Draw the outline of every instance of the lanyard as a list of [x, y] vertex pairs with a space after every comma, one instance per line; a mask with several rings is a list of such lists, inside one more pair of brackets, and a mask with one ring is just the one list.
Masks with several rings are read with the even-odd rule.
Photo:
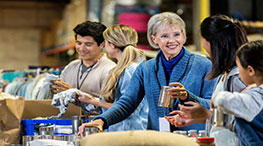
[[[82, 86], [88, 75], [92, 69], [94, 65], [90, 66], [86, 72], [87, 72], [84, 78], [79, 85], [80, 76], [79, 78], [80, 67], [83, 65], [79, 65], [78, 71], [77, 74], [77, 89], [80, 89]], [[81, 76], [82, 76], [82, 75], [81, 74]]]

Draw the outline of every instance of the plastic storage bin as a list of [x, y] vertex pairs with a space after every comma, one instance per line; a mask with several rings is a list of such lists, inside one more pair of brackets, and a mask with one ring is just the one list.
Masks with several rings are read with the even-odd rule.
[[22, 128], [22, 134], [25, 135], [29, 136], [33, 136], [34, 134], [35, 127], [39, 126], [39, 124], [50, 125], [72, 125], [72, 119], [42, 119], [40, 120], [36, 119], [32, 120], [31, 119], [27, 120], [21, 120]]

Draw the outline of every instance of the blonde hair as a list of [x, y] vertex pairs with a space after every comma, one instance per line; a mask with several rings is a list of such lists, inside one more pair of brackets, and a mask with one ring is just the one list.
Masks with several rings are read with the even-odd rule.
[[103, 35], [104, 39], [113, 44], [117, 48], [121, 50], [122, 54], [118, 62], [117, 63], [116, 67], [111, 70], [109, 75], [106, 79], [106, 83], [101, 93], [105, 101], [109, 102], [113, 102], [118, 83], [122, 73], [125, 69], [128, 66], [133, 63], [141, 57], [144, 56], [143, 52], [135, 47], [137, 45], [138, 39], [138, 35], [136, 31], [130, 26], [126, 25], [122, 25], [118, 24], [119, 25], [114, 25], [107, 28], [103, 33]]
[[155, 36], [159, 28], [166, 26], [170, 24], [178, 25], [180, 28], [183, 34], [184, 38], [184, 43], [185, 43], [187, 38], [186, 36], [186, 32], [185, 27], [186, 27], [185, 23], [182, 18], [175, 13], [171, 12], [164, 12], [162, 13], [156, 14], [152, 16], [148, 22], [147, 38], [150, 45], [154, 48], [159, 48], [159, 46], [153, 42], [152, 37], [153, 36]]

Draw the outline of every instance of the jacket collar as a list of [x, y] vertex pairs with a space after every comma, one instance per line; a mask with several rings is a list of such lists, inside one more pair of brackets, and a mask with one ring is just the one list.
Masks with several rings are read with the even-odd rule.
[[[228, 80], [233, 76], [238, 75], [239, 74], [239, 70], [237, 66], [234, 66], [231, 70], [227, 75], [224, 83], [224, 88], [227, 89]], [[224, 75], [225, 74], [222, 74], [218, 76], [216, 82], [215, 86], [216, 84], [217, 85], [222, 79]], [[215, 90], [216, 85], [214, 88], [213, 90]]]
[[[182, 49], [184, 49], [184, 53], [182, 57], [178, 62], [173, 68], [173, 70], [170, 79], [169, 83], [173, 82], [177, 82], [181, 80], [185, 73], [188, 65], [191, 54], [188, 50], [183, 47]], [[161, 86], [167, 84], [165, 76], [164, 68], [161, 61], [161, 50], [160, 50], [157, 55], [155, 59], [154, 69], [158, 77], [157, 79], [158, 79]]]

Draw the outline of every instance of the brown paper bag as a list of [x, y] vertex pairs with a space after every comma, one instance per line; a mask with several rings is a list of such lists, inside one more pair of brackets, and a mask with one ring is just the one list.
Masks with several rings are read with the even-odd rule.
[[0, 146], [7, 146], [11, 144], [18, 144], [20, 141], [21, 134], [20, 136], [20, 134], [21, 124], [20, 124], [23, 113], [24, 105], [24, 98], [12, 99], [6, 98], [8, 99], [1, 99], [0, 102]]

